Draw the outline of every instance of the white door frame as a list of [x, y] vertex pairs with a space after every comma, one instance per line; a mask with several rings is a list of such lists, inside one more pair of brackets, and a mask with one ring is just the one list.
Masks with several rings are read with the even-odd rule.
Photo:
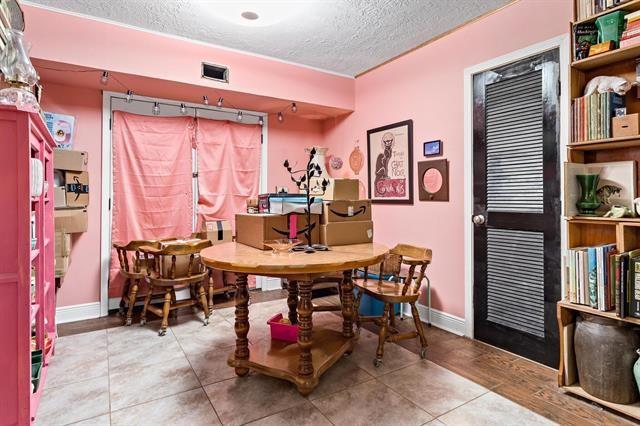
[[[108, 284], [111, 250], [111, 226], [112, 222], [111, 203], [113, 193], [112, 178], [112, 145], [111, 134], [112, 100], [122, 101], [126, 98], [126, 94], [117, 92], [103, 91], [102, 118], [102, 171], [101, 222], [100, 277], [100, 316], [108, 315], [109, 307]], [[250, 118], [257, 122], [258, 117], [263, 117], [262, 136], [259, 189], [260, 193], [266, 192], [268, 185], [267, 181], [268, 113], [248, 110], [242, 110], [244, 117], [243, 122], [248, 122]], [[215, 113], [227, 114], [226, 120], [229, 114], [237, 115], [238, 109], [223, 108], [179, 101], [135, 95], [135, 99], [151, 102], [157, 101], [161, 104], [161, 108], [175, 111], [175, 116], [179, 116], [180, 103], [184, 103], [188, 109], [198, 108], [200, 110], [206, 109], [206, 114], [219, 115]], [[152, 115], [150, 106], [148, 115]], [[261, 280], [256, 284], [262, 284]], [[207, 117], [201, 113], [200, 116]]]
[[[566, 148], [568, 141], [568, 134], [570, 103], [568, 90], [569, 86], [569, 75], [570, 39], [568, 35], [562, 35], [527, 47], [473, 66], [465, 69], [464, 74], [464, 218], [465, 308], [465, 335], [472, 339], [474, 334], [474, 316], [473, 301], [474, 267], [473, 228], [471, 219], [473, 212], [473, 75], [523, 59], [552, 49], [559, 48], [561, 93], [560, 98], [560, 153], [559, 157], [560, 167], [560, 194], [564, 194], [564, 169], [562, 165], [566, 160]], [[564, 286], [564, 268], [566, 240], [566, 223], [561, 217], [561, 285]], [[560, 211], [564, 211], [563, 205]]]

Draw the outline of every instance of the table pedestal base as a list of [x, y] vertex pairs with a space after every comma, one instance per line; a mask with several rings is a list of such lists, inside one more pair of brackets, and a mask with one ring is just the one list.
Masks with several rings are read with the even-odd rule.
[[300, 349], [297, 342], [287, 342], [270, 339], [266, 339], [251, 346], [248, 360], [236, 358], [235, 353], [228, 358], [228, 365], [235, 368], [236, 372], [251, 369], [266, 375], [290, 381], [295, 384], [299, 392], [304, 396], [309, 395], [318, 384], [320, 376], [346, 353], [351, 353], [355, 339], [346, 337], [339, 331], [319, 327], [313, 329], [313, 345], [311, 350], [313, 370], [311, 374], [304, 376], [299, 374]]

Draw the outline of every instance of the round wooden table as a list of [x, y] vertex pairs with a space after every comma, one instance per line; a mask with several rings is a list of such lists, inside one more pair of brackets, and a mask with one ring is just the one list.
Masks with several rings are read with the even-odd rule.
[[[387, 246], [374, 243], [331, 247], [331, 251], [309, 254], [300, 252], [279, 254], [261, 250], [237, 243], [225, 243], [204, 249], [201, 253], [201, 261], [209, 267], [236, 273], [235, 320], [236, 344], [235, 352], [230, 355], [228, 362], [238, 376], [244, 376], [252, 369], [268, 375], [293, 382], [301, 394], [308, 395], [317, 386], [320, 376], [344, 354], [352, 352], [354, 339], [353, 324], [354, 316], [352, 270], [380, 263], [388, 252]], [[282, 278], [286, 278], [291, 282], [297, 282], [299, 299], [297, 304], [298, 330], [297, 344], [270, 339], [263, 344], [252, 344], [250, 350], [247, 337], [249, 330], [249, 296], [247, 281], [247, 274]], [[313, 329], [312, 321], [313, 307], [311, 300], [312, 280], [336, 272], [343, 272], [343, 279], [340, 287], [342, 303], [343, 332], [320, 328]]]

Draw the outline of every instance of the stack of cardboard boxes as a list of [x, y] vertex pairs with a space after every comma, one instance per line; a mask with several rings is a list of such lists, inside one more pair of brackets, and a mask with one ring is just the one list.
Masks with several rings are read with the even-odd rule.
[[58, 149], [54, 150], [54, 180], [55, 234], [55, 277], [61, 277], [66, 274], [69, 264], [71, 245], [71, 234], [86, 232], [88, 225], [87, 207], [89, 203], [89, 177], [87, 169], [88, 157], [86, 152]]
[[373, 223], [371, 219], [371, 200], [359, 200], [359, 181], [355, 179], [332, 179], [331, 183], [322, 197], [316, 197], [317, 201], [311, 208], [311, 225], [307, 221], [307, 216], [303, 212], [306, 207], [306, 196], [299, 194], [262, 194], [256, 203], [260, 213], [236, 214], [236, 241], [263, 250], [269, 249], [263, 241], [286, 238], [296, 238], [306, 242], [305, 233], [310, 225], [313, 243], [319, 243], [331, 246], [373, 242]]

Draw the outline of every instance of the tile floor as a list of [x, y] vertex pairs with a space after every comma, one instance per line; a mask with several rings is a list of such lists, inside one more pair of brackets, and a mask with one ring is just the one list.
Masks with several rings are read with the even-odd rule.
[[[203, 327], [197, 315], [183, 315], [173, 322], [165, 337], [157, 337], [157, 321], [144, 326], [121, 327], [62, 337], [58, 340], [57, 351], [48, 372], [46, 388], [38, 413], [37, 425], [194, 425], [207, 424], [241, 425], [424, 425], [510, 425], [553, 424], [546, 419], [497, 394], [398, 345], [388, 344], [385, 348], [385, 363], [377, 369], [372, 366], [377, 336], [364, 329], [352, 355], [341, 360], [324, 375], [318, 388], [307, 398], [300, 396], [293, 385], [288, 382], [253, 373], [244, 378], [236, 378], [232, 369], [226, 366], [226, 359], [234, 346], [233, 307], [214, 311], [208, 327]], [[251, 305], [250, 310], [251, 328], [249, 341], [253, 344], [268, 337], [267, 318], [279, 311], [286, 312], [286, 301], [277, 300]], [[340, 318], [332, 313], [316, 313], [313, 323], [340, 328]]]

